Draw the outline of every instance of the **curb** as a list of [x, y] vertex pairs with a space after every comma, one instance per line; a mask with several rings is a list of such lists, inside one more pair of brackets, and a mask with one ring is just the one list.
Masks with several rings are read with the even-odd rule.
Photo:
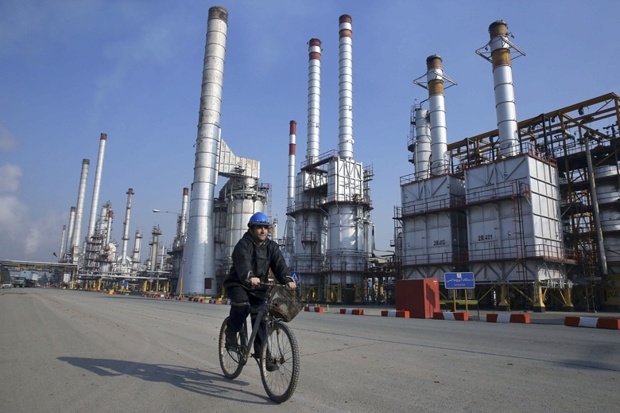
[[565, 318], [564, 325], [574, 327], [602, 328], [603, 329], [620, 330], [620, 319], [611, 318], [591, 317], [587, 317], [567, 316]]
[[406, 318], [410, 318], [410, 312], [407, 310], [382, 310], [381, 312], [381, 316], [384, 317], [395, 317]]
[[433, 315], [433, 319], [444, 320], [463, 321], [467, 321], [469, 317], [468, 313], [466, 312], [434, 312]]
[[315, 312], [322, 313], [326, 310], [322, 307], [316, 306], [305, 306], [304, 309], [304, 311], [309, 312]]
[[507, 323], [521, 323], [530, 324], [530, 314], [486, 314], [486, 322]]
[[362, 309], [351, 309], [341, 308], [340, 310], [340, 314], [360, 315], [364, 315], [364, 310]]

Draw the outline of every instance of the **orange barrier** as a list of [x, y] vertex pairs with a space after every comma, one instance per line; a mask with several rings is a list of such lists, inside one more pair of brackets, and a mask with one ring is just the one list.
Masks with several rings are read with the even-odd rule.
[[305, 306], [304, 309], [304, 311], [309, 312], [317, 312], [322, 313], [326, 310], [322, 307], [318, 306]]
[[364, 310], [362, 309], [349, 309], [341, 308], [340, 310], [340, 314], [362, 315], [364, 315]]
[[567, 326], [579, 327], [600, 328], [605, 329], [620, 330], [620, 319], [613, 318], [591, 317], [567, 316], [564, 323]]
[[530, 324], [530, 314], [487, 314], [486, 319], [487, 322], [506, 323], [523, 323]]
[[381, 316], [386, 317], [410, 318], [410, 311], [406, 310], [382, 310], [381, 312]]
[[468, 313], [466, 312], [434, 312], [433, 315], [433, 319], [446, 320], [467, 321], [468, 319]]

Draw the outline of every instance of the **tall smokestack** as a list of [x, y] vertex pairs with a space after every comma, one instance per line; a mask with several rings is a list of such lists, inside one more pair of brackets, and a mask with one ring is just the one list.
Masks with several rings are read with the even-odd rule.
[[78, 191], [75, 224], [72, 239], [72, 262], [77, 264], [79, 256], [79, 248], [81, 237], [81, 226], [85, 193], [89, 167], [90, 159], [83, 159], [79, 186]]
[[107, 134], [101, 132], [100, 138], [100, 142], [97, 162], [95, 175], [93, 192], [90, 215], [90, 218], [87, 236], [88, 241], [94, 234], [99, 198], [100, 187], [105, 149], [107, 137]]
[[222, 7], [210, 7], [208, 18], [201, 95], [194, 173], [191, 195], [189, 224], [186, 248], [187, 253], [182, 293], [216, 294], [217, 288], [215, 280], [215, 247], [213, 213], [214, 209], [214, 192], [217, 181], [217, 157], [218, 153], [224, 61], [226, 47], [228, 11]]
[[129, 227], [131, 208], [131, 204], [132, 198], [134, 193], [132, 188], [129, 188], [127, 192], [127, 202], [126, 207], [125, 220], [123, 226], [122, 248], [121, 259], [124, 263], [127, 257], [127, 253], [129, 237]]
[[73, 243], [72, 239], [74, 230], [76, 210], [76, 207], [72, 206], [70, 209], [69, 224], [66, 236], [64, 254], [66, 259], [66, 256], [71, 254], [71, 251]]
[[67, 227], [68, 226], [64, 225], [62, 227], [62, 231], [60, 247], [59, 253], [57, 257], [59, 262], [61, 260], [64, 254], [66, 245], [66, 239]]
[[414, 156], [415, 164], [415, 172], [416, 178], [420, 180], [430, 178], [429, 162], [431, 157], [431, 133], [428, 118], [428, 111], [420, 106], [415, 108], [414, 112], [415, 120], [415, 129], [416, 143]]
[[189, 189], [184, 186], [182, 194], [182, 203], [180, 219], [179, 225], [178, 234], [181, 238], [185, 237], [187, 229], [186, 226], [187, 219], [188, 201], [188, 197]]
[[[295, 195], [295, 170], [296, 148], [296, 130], [297, 122], [291, 119], [289, 126], [289, 154], [288, 185], [287, 208], [287, 212], [293, 212]], [[294, 221], [292, 216], [288, 215], [286, 225], [286, 237], [288, 249], [292, 248], [292, 243], [294, 231]]]
[[519, 153], [519, 146], [517, 122], [513, 81], [511, 63], [511, 48], [521, 55], [525, 55], [508, 40], [508, 28], [506, 22], [502, 20], [497, 20], [489, 26], [490, 41], [488, 44], [490, 47], [491, 55], [490, 59], [484, 56], [487, 60], [491, 61], [493, 68], [493, 75], [495, 95], [496, 114], [499, 138], [500, 153], [504, 156], [513, 156]]
[[433, 176], [445, 175], [448, 171], [448, 165], [445, 156], [447, 149], [447, 134], [444, 89], [444, 77], [441, 57], [437, 55], [431, 55], [426, 59], [427, 67], [427, 76], [429, 99], [430, 131], [431, 131], [431, 172]]
[[309, 42], [308, 84], [308, 114], [307, 137], [307, 153], [306, 157], [309, 163], [313, 163], [318, 160], [319, 155], [320, 131], [320, 101], [321, 61], [321, 40], [312, 37]]
[[339, 156], [342, 158], [353, 158], [353, 111], [352, 88], [352, 17], [346, 14], [339, 17], [339, 147]]

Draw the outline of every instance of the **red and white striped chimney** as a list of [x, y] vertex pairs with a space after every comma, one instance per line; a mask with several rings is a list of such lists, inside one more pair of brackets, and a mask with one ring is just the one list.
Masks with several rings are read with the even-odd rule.
[[499, 138], [500, 153], [504, 156], [513, 156], [519, 153], [519, 145], [517, 121], [514, 88], [511, 63], [511, 48], [522, 55], [525, 55], [508, 40], [509, 33], [506, 21], [499, 20], [492, 23], [489, 27], [490, 41], [487, 46], [490, 46], [491, 57], [490, 60], [493, 66], [493, 75], [495, 95], [496, 114]]
[[340, 16], [339, 21], [339, 143], [338, 148], [340, 157], [347, 159], [353, 158], [353, 110], [352, 87], [352, 20], [351, 16], [345, 14]]
[[320, 135], [320, 102], [321, 62], [321, 40], [314, 38], [309, 40], [308, 87], [307, 146], [307, 151], [306, 158], [309, 163], [313, 163], [318, 160], [319, 155]]

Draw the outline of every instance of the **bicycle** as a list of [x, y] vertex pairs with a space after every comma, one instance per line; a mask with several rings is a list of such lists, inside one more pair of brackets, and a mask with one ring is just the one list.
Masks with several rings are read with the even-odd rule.
[[226, 333], [228, 317], [223, 321], [220, 331], [218, 348], [220, 365], [225, 376], [230, 379], [237, 378], [251, 356], [256, 358], [252, 351], [259, 328], [263, 329], [261, 349], [257, 359], [259, 364], [261, 380], [264, 388], [270, 399], [277, 403], [281, 403], [289, 399], [295, 391], [298, 381], [300, 366], [300, 359], [298, 346], [296, 338], [289, 326], [285, 324], [293, 319], [301, 309], [302, 305], [297, 300], [293, 292], [280, 285], [268, 285], [268, 291], [266, 303], [255, 311], [256, 316], [249, 338], [246, 318], [239, 333], [239, 345], [234, 348], [226, 348]]

